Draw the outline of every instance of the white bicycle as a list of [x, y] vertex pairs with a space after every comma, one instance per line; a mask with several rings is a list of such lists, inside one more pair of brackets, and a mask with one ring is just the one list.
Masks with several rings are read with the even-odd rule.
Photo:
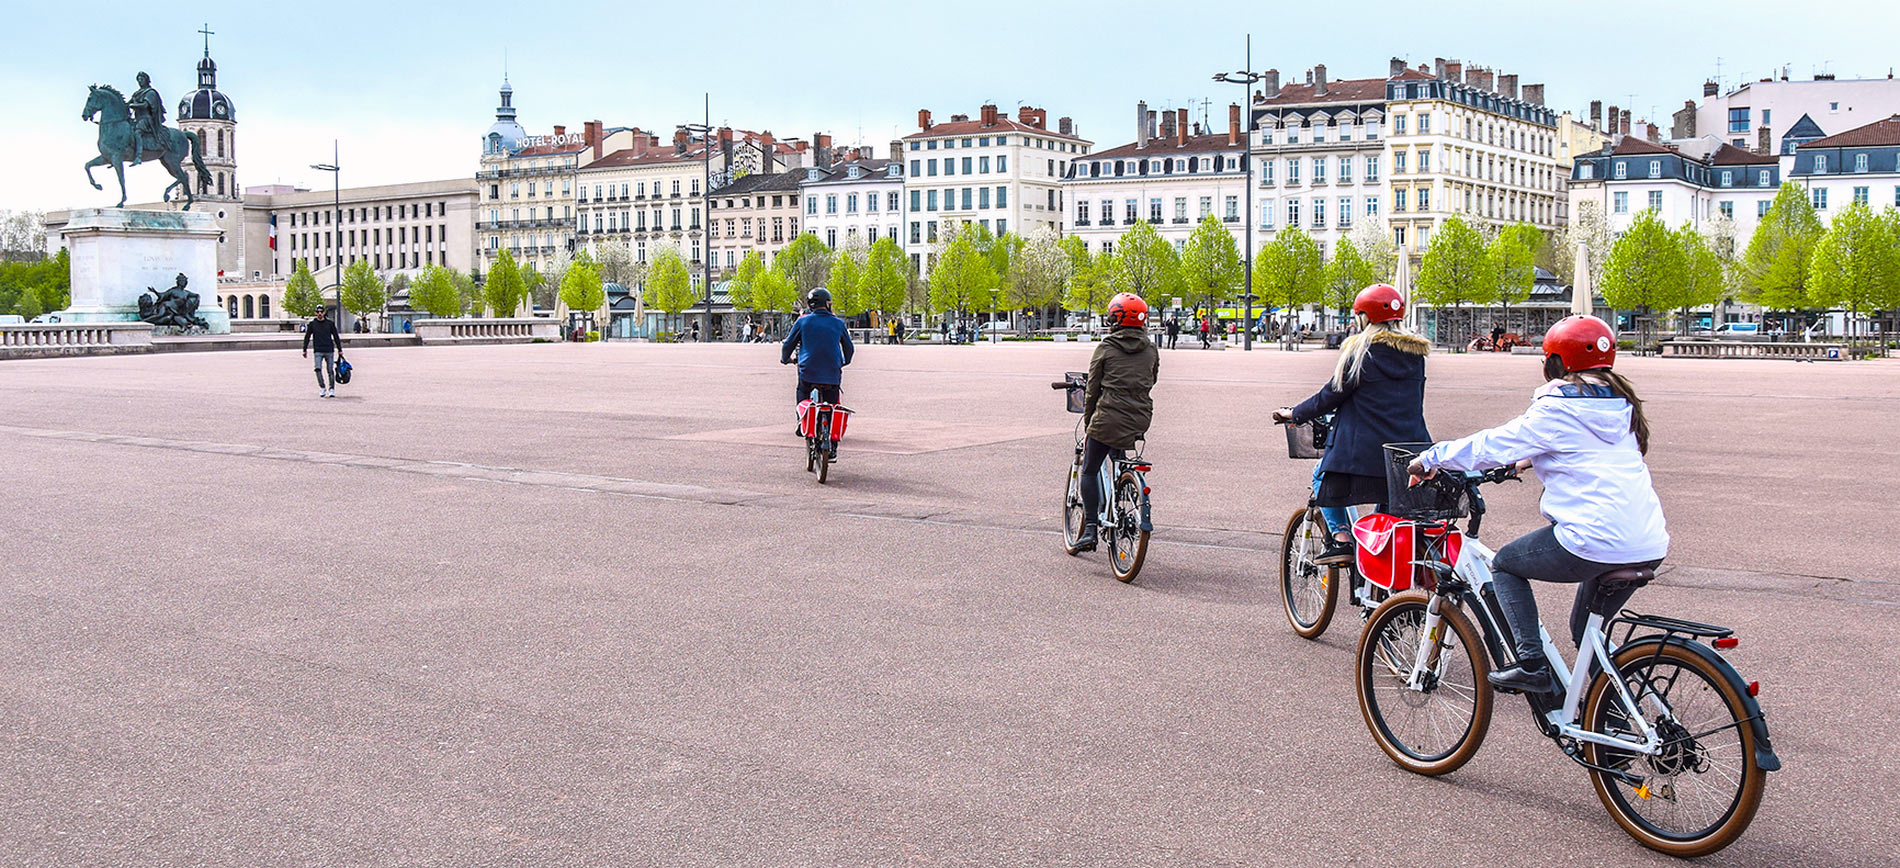
[[[1097, 485], [1099, 493], [1098, 538], [1106, 541], [1112, 572], [1118, 580], [1129, 584], [1136, 579], [1144, 562], [1152, 529], [1150, 491], [1144, 474], [1152, 470], [1152, 464], [1140, 455], [1144, 441], [1138, 441], [1133, 456], [1110, 457], [1104, 461], [1097, 477], [1093, 480], [1082, 477], [1085, 438], [1078, 418], [1074, 454], [1065, 485], [1063, 518], [1065, 551], [1073, 556], [1095, 548], [1077, 543], [1086, 517], [1081, 485]], [[1065, 380], [1050, 384], [1054, 389], [1067, 391], [1067, 407], [1074, 413], [1082, 413], [1082, 395], [1086, 387], [1086, 374], [1072, 372], [1065, 375]]]
[[[1525, 693], [1538, 728], [1590, 774], [1599, 800], [1627, 833], [1649, 848], [1685, 859], [1715, 852], [1738, 839], [1751, 821], [1762, 799], [1766, 773], [1780, 769], [1756, 695], [1759, 683], [1746, 682], [1719, 652], [1740, 642], [1729, 628], [1652, 615], [1612, 611], [1615, 597], [1654, 578], [1649, 569], [1620, 569], [1586, 581], [1578, 593], [1590, 606], [1573, 669], [1540, 624], [1546, 658], [1565, 689], [1561, 695]], [[1431, 517], [1413, 521], [1414, 559], [1424, 585], [1389, 597], [1368, 619], [1359, 642], [1356, 667], [1357, 692], [1365, 723], [1384, 752], [1397, 764], [1419, 774], [1436, 776], [1454, 771], [1471, 759], [1484, 739], [1491, 718], [1493, 690], [1485, 678], [1493, 660], [1514, 660], [1512, 635], [1492, 585], [1493, 550], [1458, 532], [1458, 502], [1482, 482], [1497, 482], [1512, 475], [1499, 469], [1476, 479], [1442, 472], [1419, 487], [1431, 486], [1442, 507]], [[1621, 642], [1609, 638], [1621, 627]]]

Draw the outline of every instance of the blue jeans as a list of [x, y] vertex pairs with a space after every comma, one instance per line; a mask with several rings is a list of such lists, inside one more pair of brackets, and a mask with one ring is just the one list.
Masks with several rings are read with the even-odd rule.
[[[1350, 517], [1346, 508], [1340, 507], [1321, 507], [1321, 513], [1330, 533], [1336, 535], [1347, 532], [1350, 525]], [[1317, 496], [1322, 478], [1322, 474], [1316, 465], [1312, 481], [1312, 493]]]

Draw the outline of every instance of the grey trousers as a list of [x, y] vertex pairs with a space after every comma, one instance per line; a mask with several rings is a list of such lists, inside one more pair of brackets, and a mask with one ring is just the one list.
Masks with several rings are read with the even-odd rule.
[[[333, 388], [335, 384], [335, 352], [314, 352], [313, 356], [315, 373], [320, 388]], [[325, 380], [326, 372], [329, 378], [328, 384]]]
[[[1493, 563], [1493, 585], [1511, 630], [1518, 659], [1541, 659], [1543, 655], [1536, 604], [1528, 579], [1567, 584], [1589, 584], [1580, 589], [1571, 611], [1570, 626], [1573, 641], [1579, 641], [1587, 623], [1594, 585], [1591, 580], [1606, 572], [1626, 567], [1655, 567], [1661, 560], [1627, 564], [1610, 564], [1591, 561], [1572, 554], [1559, 543], [1551, 524], [1506, 544], [1498, 550]], [[1605, 601], [1610, 610], [1620, 609], [1633, 595], [1635, 588], [1611, 594]]]

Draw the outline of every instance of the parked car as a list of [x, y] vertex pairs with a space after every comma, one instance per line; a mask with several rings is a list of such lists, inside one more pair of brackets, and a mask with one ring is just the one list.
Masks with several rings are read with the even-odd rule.
[[1723, 324], [1715, 329], [1714, 336], [1718, 338], [1743, 339], [1751, 339], [1761, 337], [1763, 333], [1759, 323], [1745, 322]]
[[0, 315], [0, 325], [17, 325], [26, 323], [25, 318], [19, 315]]

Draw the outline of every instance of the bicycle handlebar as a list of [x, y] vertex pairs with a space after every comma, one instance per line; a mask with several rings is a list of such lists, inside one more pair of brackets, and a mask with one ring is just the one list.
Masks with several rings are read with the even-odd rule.
[[1050, 385], [1053, 390], [1067, 390], [1081, 389], [1086, 388], [1085, 384], [1070, 383], [1065, 381], [1052, 382]]

